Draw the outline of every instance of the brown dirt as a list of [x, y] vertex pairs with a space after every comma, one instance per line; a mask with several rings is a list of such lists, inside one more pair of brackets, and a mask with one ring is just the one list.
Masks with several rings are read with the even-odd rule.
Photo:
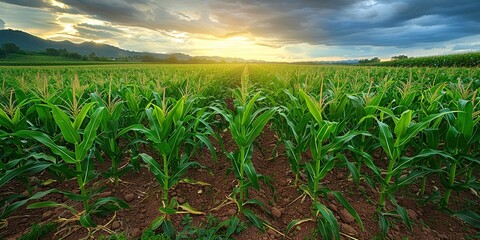
[[[257, 172], [273, 179], [274, 193], [263, 183], [260, 191], [250, 190], [250, 197], [261, 201], [278, 216], [271, 216], [258, 209], [252, 209], [279, 232], [284, 232], [289, 222], [296, 219], [312, 218], [311, 200], [294, 187], [292, 182], [294, 178], [290, 170], [287, 159], [281, 146], [276, 157], [272, 157], [272, 151], [277, 141], [274, 133], [267, 129], [258, 139], [263, 152], [258, 148], [254, 149], [253, 159]], [[159, 214], [158, 210], [161, 200], [160, 188], [154, 177], [146, 167], [142, 167], [140, 172], [131, 172], [122, 177], [122, 181], [117, 186], [103, 179], [95, 184], [107, 187], [102, 196], [115, 196], [124, 200], [129, 199], [130, 209], [119, 211], [117, 214], [95, 219], [98, 224], [104, 224], [113, 231], [118, 232], [124, 231], [133, 239], [137, 238]], [[219, 159], [217, 163], [213, 162], [211, 154], [207, 150], [203, 150], [193, 158], [208, 169], [190, 169], [185, 177], [211, 184], [206, 186], [181, 183], [169, 194], [188, 203], [193, 207], [207, 214], [211, 213], [219, 219], [225, 220], [236, 214], [236, 205], [230, 204], [216, 210], [212, 210], [221, 204], [231, 192], [236, 183], [233, 173], [226, 175], [227, 170], [231, 165], [217, 145]], [[412, 217], [413, 233], [409, 232], [405, 226], [399, 222], [391, 227], [387, 238], [394, 239], [410, 238], [415, 239], [461, 239], [478, 233], [473, 229], [456, 218], [438, 210], [434, 204], [421, 205], [417, 196], [418, 186], [413, 185], [396, 193], [398, 202], [409, 211]], [[372, 239], [379, 235], [378, 222], [375, 218], [375, 202], [378, 198], [378, 193], [362, 182], [357, 186], [351, 179], [346, 168], [336, 168], [321, 182], [324, 186], [341, 193], [358, 212], [365, 226], [364, 232], [357, 223], [351, 223], [347, 216], [342, 216], [343, 208], [332, 198], [320, 200], [331, 209], [337, 217], [343, 233], [348, 233], [357, 239]], [[17, 238], [28, 231], [28, 227], [35, 223], [54, 221], [60, 217], [69, 218], [70, 214], [62, 209], [46, 209], [28, 210], [21, 208], [7, 219], [8, 225], [0, 231], [0, 235], [7, 239]], [[238, 239], [288, 239], [271, 230], [264, 233], [251, 226], [234, 237]], [[65, 239], [79, 239], [86, 236], [88, 232], [82, 228], [77, 228], [79, 223], [69, 223], [56, 235], [51, 234], [46, 239], [56, 239], [67, 236]], [[314, 229], [317, 225], [312, 222], [306, 222], [295, 228], [287, 237], [291, 239], [315, 239]], [[453, 193], [451, 206], [460, 206], [468, 200], [479, 202], [478, 198], [464, 191], [461, 196]], [[4, 196], [9, 193], [25, 191], [23, 185], [16, 182], [0, 189]], [[53, 183], [42, 190], [53, 187], [65, 190], [75, 190], [76, 181], [71, 180], [63, 183]], [[228, 131], [220, 133], [228, 151], [235, 150], [235, 145]], [[73, 204], [68, 200], [59, 194], [52, 194], [41, 200], [53, 200]], [[193, 221], [198, 224], [206, 220], [205, 215], [193, 215]], [[176, 228], [180, 227], [181, 215], [176, 215], [171, 218]], [[108, 233], [100, 230], [94, 234], [94, 238]], [[375, 161], [383, 161], [381, 154], [375, 154]], [[427, 191], [431, 192], [435, 184], [431, 182]], [[97, 169], [104, 169], [109, 166], [98, 164]], [[48, 179], [47, 174], [37, 177], [41, 179]]]

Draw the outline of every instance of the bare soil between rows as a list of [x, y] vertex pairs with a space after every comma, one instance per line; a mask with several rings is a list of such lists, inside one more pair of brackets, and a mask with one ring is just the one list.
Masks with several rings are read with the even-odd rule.
[[[262, 201], [273, 214], [270, 215], [256, 208], [252, 209], [274, 228], [283, 234], [291, 220], [312, 218], [311, 200], [303, 195], [299, 189], [293, 186], [293, 177], [282, 145], [277, 149], [277, 153], [272, 158], [272, 152], [277, 142], [274, 132], [266, 128], [258, 139], [259, 147], [254, 148], [253, 163], [257, 172], [272, 179], [274, 192], [265, 185], [261, 185], [261, 191], [250, 190], [250, 197]], [[94, 184], [107, 187], [101, 196], [114, 196], [127, 201], [131, 208], [103, 217], [96, 217], [96, 222], [115, 232], [124, 232], [132, 239], [137, 239], [158, 215], [161, 199], [160, 186], [145, 165], [139, 172], [130, 172], [123, 176], [117, 186], [105, 179], [99, 180]], [[182, 183], [170, 192], [170, 196], [175, 196], [180, 203], [187, 203], [196, 209], [202, 211], [206, 215], [192, 215], [194, 224], [205, 224], [207, 214], [212, 214], [219, 219], [225, 220], [238, 213], [235, 203], [218, 208], [228, 197], [237, 183], [233, 173], [226, 174], [231, 165], [216, 143], [219, 160], [215, 163], [209, 151], [203, 150], [192, 159], [207, 167], [190, 169], [184, 177], [210, 184], [206, 186]], [[413, 232], [409, 231], [400, 221], [392, 226], [388, 234], [388, 239], [463, 239], [478, 234], [477, 230], [448, 214], [437, 209], [435, 205], [430, 203], [425, 205], [420, 204], [422, 197], [417, 195], [419, 188], [417, 183], [399, 191], [396, 195], [398, 202], [407, 209], [413, 225]], [[331, 198], [320, 200], [333, 211], [338, 220], [343, 238], [370, 239], [380, 236], [375, 210], [375, 203], [378, 198], [378, 193], [363, 182], [356, 186], [345, 168], [334, 168], [322, 182], [323, 186], [342, 193], [359, 214], [366, 229], [361, 229], [341, 205]], [[43, 239], [80, 239], [88, 235], [88, 231], [80, 226], [78, 222], [68, 222], [64, 220], [72, 217], [70, 213], [60, 208], [51, 208], [28, 210], [22, 207], [6, 220], [7, 225], [0, 229], [0, 235], [6, 239], [14, 239], [26, 233], [32, 224], [58, 221], [65, 224]], [[232, 236], [236, 239], [315, 239], [320, 237], [314, 234], [316, 226], [314, 222], [307, 222], [298, 226], [285, 236], [272, 230], [262, 232], [251, 225], [239, 234]], [[470, 202], [479, 202], [479, 198], [468, 192], [452, 194], [451, 207], [460, 209]], [[76, 181], [71, 180], [63, 183], [53, 183], [47, 186], [38, 186], [39, 191], [54, 187], [63, 190], [78, 191]], [[12, 193], [21, 193], [25, 190], [22, 184], [16, 182], [0, 189], [2, 197]], [[228, 131], [220, 133], [227, 150], [231, 151], [235, 150], [235, 144]], [[63, 202], [79, 205], [58, 194], [50, 194], [41, 200]], [[431, 192], [437, 187], [441, 189], [441, 184], [433, 178], [428, 180], [427, 194]], [[171, 218], [177, 229], [181, 226], [182, 215], [178, 214]], [[385, 161], [381, 153], [374, 155], [374, 161], [380, 165]], [[92, 238], [108, 235], [106, 231], [100, 229], [94, 233]], [[108, 169], [109, 163], [96, 165], [96, 169]], [[38, 179], [48, 179], [47, 174], [42, 174]], [[156, 154], [143, 150], [154, 156]], [[247, 220], [240, 216], [243, 222]], [[130, 156], [124, 161], [129, 161]]]

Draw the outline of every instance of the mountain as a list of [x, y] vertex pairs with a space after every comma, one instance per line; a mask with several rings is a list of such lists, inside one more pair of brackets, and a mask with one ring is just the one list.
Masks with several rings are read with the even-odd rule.
[[[0, 30], [0, 45], [6, 43], [13, 43], [20, 47], [20, 49], [30, 51], [43, 51], [47, 48], [66, 49], [70, 52], [76, 52], [82, 55], [87, 55], [93, 52], [98, 56], [107, 57], [119, 57], [134, 56], [151, 55], [159, 59], [167, 59], [171, 55], [165, 54], [138, 52], [126, 50], [106, 44], [102, 44], [91, 42], [74, 43], [70, 41], [57, 41], [47, 40], [22, 31], [9, 29]], [[186, 59], [188, 55], [180, 54], [173, 54], [176, 56]]]
[[[5, 29], [0, 31], [0, 45], [6, 43], [15, 43], [20, 49], [28, 51], [38, 51], [36, 52], [44, 51], [48, 48], [61, 49], [65, 49], [69, 52], [75, 52], [84, 55], [88, 55], [93, 52], [96, 56], [113, 58], [139, 56], [149, 56], [143, 60], [146, 61], [151, 61], [166, 60], [174, 57], [178, 61], [189, 61], [194, 60], [220, 62], [247, 62], [247, 60], [239, 58], [226, 58], [214, 56], [203, 56], [193, 57], [189, 55], [181, 53], [162, 54], [158, 53], [142, 52], [130, 51], [106, 44], [102, 44], [91, 42], [74, 43], [70, 41], [57, 41], [47, 40], [19, 30]], [[258, 62], [258, 60], [248, 60], [254, 62]]]

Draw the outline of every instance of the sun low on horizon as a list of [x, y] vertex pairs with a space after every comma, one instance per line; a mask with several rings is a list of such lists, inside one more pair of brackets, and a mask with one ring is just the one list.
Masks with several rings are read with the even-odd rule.
[[77, 43], [87, 41], [109, 44], [123, 49], [142, 52], [167, 53], [182, 53], [194, 56], [214, 56], [284, 62], [295, 61], [329, 61], [378, 57], [386, 60], [395, 55], [422, 56], [476, 51], [480, 50], [480, 20], [477, 14], [480, 9], [480, 1], [460, 0], [455, 2], [432, 0], [419, 2], [411, 0], [397, 1], [376, 0], [358, 1], [353, 0], [331, 1], [273, 1], [189, 0], [185, 1], [123, 0], [0, 0], [0, 29], [15, 29], [24, 31], [46, 39], [59, 41], [68, 40]]

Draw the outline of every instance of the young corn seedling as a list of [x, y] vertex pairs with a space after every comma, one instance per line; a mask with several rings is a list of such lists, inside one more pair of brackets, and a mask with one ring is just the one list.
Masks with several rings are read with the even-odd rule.
[[[323, 105], [322, 94], [320, 94], [320, 101], [317, 102], [301, 89], [299, 91], [308, 108], [310, 115], [306, 115], [312, 122], [306, 130], [311, 132], [310, 149], [312, 156], [312, 160], [305, 163], [304, 167], [307, 177], [307, 185], [301, 187], [303, 191], [311, 197], [313, 201], [313, 207], [316, 218], [318, 229], [324, 239], [340, 239], [340, 233], [337, 221], [331, 210], [320, 202], [319, 196], [331, 194], [335, 197], [338, 202], [344, 206], [346, 210], [350, 213], [361, 227], [363, 229], [363, 224], [358, 214], [355, 210], [340, 193], [320, 186], [320, 181], [334, 168], [336, 159], [347, 160], [340, 152], [344, 145], [360, 133], [354, 132], [350, 132], [342, 136], [337, 136], [337, 131], [338, 123], [328, 121], [323, 119]], [[290, 223], [287, 228], [288, 233], [294, 226], [313, 219], [305, 219], [303, 220], [295, 220]]]
[[[379, 217], [381, 232], [385, 236], [388, 230], [389, 224], [386, 217], [391, 216], [399, 216], [410, 230], [412, 229], [408, 215], [405, 209], [396, 202], [394, 195], [396, 189], [410, 184], [416, 179], [426, 175], [429, 171], [413, 171], [405, 176], [400, 176], [419, 158], [423, 158], [435, 155], [439, 153], [435, 151], [426, 151], [414, 157], [403, 157], [407, 148], [419, 133], [429, 127], [430, 123], [435, 120], [440, 121], [442, 117], [449, 112], [445, 112], [429, 115], [415, 123], [414, 120], [414, 115], [412, 110], [405, 110], [398, 119], [390, 109], [376, 106], [375, 108], [391, 117], [394, 123], [394, 136], [389, 126], [380, 120], [375, 116], [371, 115], [364, 117], [361, 121], [370, 118], [375, 118], [379, 127], [379, 142], [388, 159], [388, 167], [383, 175], [381, 169], [372, 163], [367, 164], [374, 174], [380, 184], [379, 194], [380, 194], [377, 206], [377, 213]], [[386, 206], [386, 202], [388, 198], [397, 209], [393, 211], [387, 211]], [[397, 181], [391, 182], [395, 179]]]
[[167, 109], [167, 100], [164, 95], [162, 107], [151, 103], [145, 111], [148, 121], [148, 127], [139, 124], [128, 127], [121, 131], [120, 135], [128, 131], [133, 130], [143, 133], [162, 158], [158, 161], [146, 153], [139, 154], [143, 160], [147, 164], [162, 188], [162, 207], [158, 210], [163, 214], [152, 223], [150, 228], [154, 230], [161, 226], [166, 234], [171, 236], [175, 236], [175, 231], [170, 219], [169, 215], [179, 213], [183, 213], [202, 214], [191, 207], [187, 204], [179, 205], [174, 197], [170, 197], [168, 191], [174, 187], [181, 181], [183, 176], [189, 168], [200, 165], [196, 162], [190, 161], [191, 155], [201, 143], [205, 144], [213, 154], [215, 161], [216, 157], [213, 146], [207, 136], [211, 130], [204, 120], [209, 114], [205, 112], [205, 108], [195, 108], [194, 100], [184, 96], [174, 103]]
[[238, 208], [238, 212], [244, 214], [260, 229], [264, 228], [263, 224], [258, 219], [250, 209], [244, 209], [247, 204], [256, 204], [263, 207], [262, 203], [255, 199], [248, 199], [248, 191], [250, 187], [260, 191], [259, 179], [264, 177], [257, 173], [252, 163], [253, 145], [255, 140], [260, 134], [265, 126], [277, 111], [277, 108], [270, 108], [266, 107], [255, 110], [255, 103], [261, 100], [259, 91], [250, 98], [248, 92], [248, 70], [246, 67], [242, 78], [242, 87], [234, 90], [235, 99], [234, 104], [234, 111], [220, 109], [216, 107], [212, 107], [217, 113], [222, 115], [224, 119], [228, 122], [231, 135], [238, 147], [238, 151], [227, 153], [227, 156], [232, 163], [233, 171], [237, 179], [238, 185], [233, 189], [232, 198]]

